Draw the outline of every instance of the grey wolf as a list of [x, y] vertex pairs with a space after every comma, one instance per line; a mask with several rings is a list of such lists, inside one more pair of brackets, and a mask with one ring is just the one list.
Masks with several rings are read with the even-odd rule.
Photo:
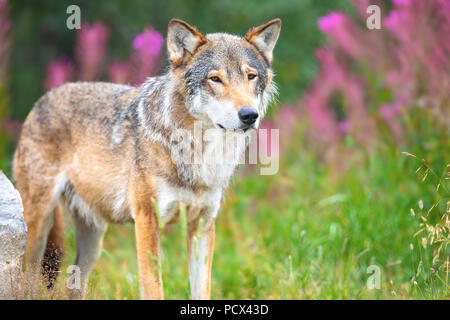
[[[272, 62], [272, 52], [280, 33], [281, 19], [275, 19], [251, 30], [243, 37], [223, 33], [203, 34], [184, 21], [173, 19], [168, 25], [167, 44], [170, 66], [164, 75], [151, 78], [138, 87], [105, 83], [68, 83], [48, 92], [37, 101], [24, 123], [14, 159], [13, 172], [16, 183], [23, 200], [25, 220], [28, 226], [28, 239], [25, 257], [27, 267], [40, 267], [50, 288], [53, 284], [62, 258], [63, 210], [68, 210], [72, 216], [76, 230], [77, 254], [75, 264], [81, 269], [81, 288], [70, 291], [74, 298], [82, 298], [85, 294], [89, 273], [100, 252], [107, 223], [135, 222], [141, 296], [145, 299], [163, 299], [163, 290], [159, 263], [160, 253], [160, 225], [177, 221], [181, 201], [187, 208], [189, 272], [192, 299], [210, 299], [210, 279], [215, 233], [215, 222], [225, 189], [237, 166], [237, 162], [217, 165], [187, 163], [177, 160], [178, 145], [171, 137], [176, 130], [192, 131], [196, 122], [200, 122], [203, 130], [213, 128], [226, 132], [234, 132], [238, 135], [257, 128], [274, 93]], [[238, 153], [244, 152], [247, 146], [243, 143], [235, 147]], [[203, 143], [205, 151], [216, 142], [212, 140]]]

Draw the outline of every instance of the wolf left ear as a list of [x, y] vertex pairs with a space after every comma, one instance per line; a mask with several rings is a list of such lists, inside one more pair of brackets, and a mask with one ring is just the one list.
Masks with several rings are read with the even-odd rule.
[[245, 39], [257, 47], [260, 52], [265, 56], [269, 63], [273, 62], [272, 61], [272, 52], [275, 45], [278, 39], [280, 32], [282, 23], [280, 18], [276, 18], [260, 26], [251, 28], [246, 34]]
[[197, 48], [206, 42], [206, 37], [195, 28], [187, 23], [181, 20], [177, 19], [173, 19], [169, 22], [168, 29], [167, 43], [168, 49], [168, 54], [172, 65], [176, 66], [184, 62], [186, 59], [194, 54]]

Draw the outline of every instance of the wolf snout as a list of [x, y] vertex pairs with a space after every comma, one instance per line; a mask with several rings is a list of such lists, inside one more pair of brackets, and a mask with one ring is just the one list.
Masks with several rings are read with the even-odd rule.
[[257, 110], [254, 107], [246, 106], [239, 110], [238, 115], [241, 122], [245, 124], [250, 126], [251, 125], [256, 121], [259, 115]]

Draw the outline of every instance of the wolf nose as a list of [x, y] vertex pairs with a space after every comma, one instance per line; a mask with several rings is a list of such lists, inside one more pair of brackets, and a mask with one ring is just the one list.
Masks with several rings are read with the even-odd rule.
[[259, 115], [256, 109], [252, 107], [246, 106], [242, 108], [239, 110], [238, 115], [240, 119], [244, 124], [249, 125], [254, 124]]

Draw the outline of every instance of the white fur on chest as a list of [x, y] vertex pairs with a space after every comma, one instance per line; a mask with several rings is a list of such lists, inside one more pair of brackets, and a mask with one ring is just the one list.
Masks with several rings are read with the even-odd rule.
[[[179, 212], [180, 201], [190, 208], [190, 213], [194, 212], [201, 213], [204, 219], [213, 219], [217, 216], [222, 196], [222, 188], [209, 189], [196, 193], [186, 188], [173, 186], [161, 179], [158, 184], [157, 201], [160, 216], [161, 220], [164, 225], [171, 221], [175, 220], [179, 217], [176, 216]], [[188, 213], [187, 218], [188, 222], [196, 218], [198, 215], [192, 216]]]
[[[245, 134], [230, 132], [226, 132], [221, 129], [208, 129], [208, 131], [199, 136], [204, 140], [202, 142], [195, 139], [190, 131], [185, 132], [182, 143], [184, 146], [184, 151], [180, 153], [178, 143], [171, 153], [172, 159], [177, 167], [178, 175], [184, 183], [192, 185], [196, 184], [206, 186], [212, 189], [219, 188], [226, 188], [232, 176], [242, 159], [246, 146]], [[186, 158], [180, 157], [180, 154], [186, 155]], [[194, 148], [192, 148], [191, 141], [194, 141]], [[199, 151], [198, 146], [201, 146]]]

